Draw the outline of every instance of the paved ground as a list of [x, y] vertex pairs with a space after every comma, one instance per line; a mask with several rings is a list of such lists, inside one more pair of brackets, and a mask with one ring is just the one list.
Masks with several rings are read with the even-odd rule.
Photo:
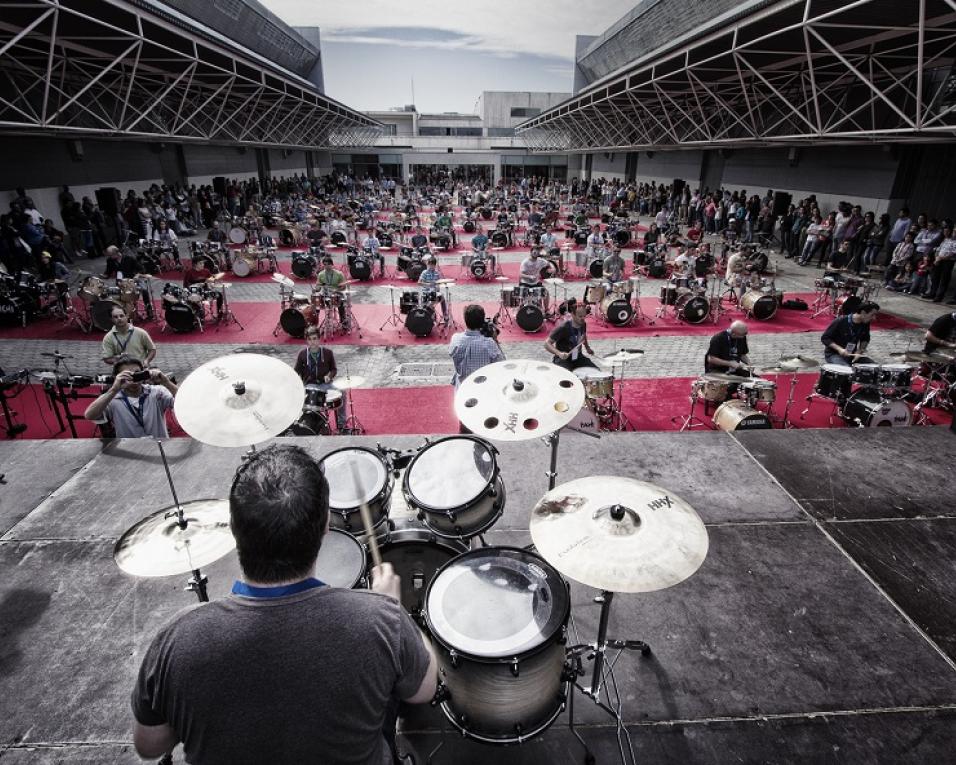
[[[446, 344], [429, 345], [382, 347], [337, 344], [335, 351], [339, 366], [366, 378], [366, 387], [443, 384], [449, 381]], [[669, 377], [699, 374], [708, 336], [622, 337], [596, 339], [592, 344], [600, 355], [608, 354], [622, 347], [643, 349], [646, 354], [627, 366], [627, 377]], [[27, 339], [1, 339], [0, 344], [0, 364], [6, 371], [23, 368], [48, 368], [50, 360], [39, 355], [54, 348], [72, 356], [68, 365], [76, 373], [106, 372], [106, 367], [99, 359], [99, 344], [88, 341], [59, 342]], [[214, 357], [240, 349], [273, 354], [291, 363], [298, 347], [287, 345], [228, 345], [213, 343], [163, 343], [158, 328], [147, 326], [160, 346], [157, 362], [181, 378], [198, 365]], [[783, 333], [779, 334], [750, 334], [751, 357], [759, 367], [769, 365], [783, 354], [820, 355], [819, 336], [815, 333]], [[883, 308], [924, 327], [946, 308], [910, 296], [884, 292], [877, 297]], [[271, 283], [245, 283], [238, 280], [229, 292], [241, 320], [254, 309], [248, 302], [276, 302], [266, 309], [278, 316], [278, 287]], [[777, 287], [788, 292], [809, 292], [821, 271], [797, 267], [793, 262], [774, 255], [772, 261], [777, 269]], [[916, 348], [921, 344], [922, 330], [876, 331], [870, 349], [879, 358], [893, 352]], [[452, 299], [457, 303], [476, 301], [493, 302], [499, 298], [499, 284], [468, 281], [455, 285]], [[546, 358], [543, 332], [531, 340], [504, 344], [505, 353], [511, 358]], [[355, 303], [388, 303], [389, 291], [383, 286], [357, 284], [353, 289]], [[80, 261], [75, 268], [101, 273], [102, 261]], [[517, 262], [523, 257], [523, 253], [501, 253], [503, 262]], [[573, 282], [572, 295], [582, 291], [584, 282]], [[424, 368], [401, 369], [402, 365], [430, 365]], [[456, 274], [457, 266], [447, 266], [448, 275]], [[457, 262], [457, 256], [448, 256], [449, 262]]]

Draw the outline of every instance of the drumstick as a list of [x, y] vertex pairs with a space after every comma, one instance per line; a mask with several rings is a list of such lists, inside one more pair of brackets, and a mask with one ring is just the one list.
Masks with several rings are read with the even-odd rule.
[[[372, 526], [370, 510], [367, 504], [363, 499], [360, 504], [360, 514], [365, 531], [368, 538], [368, 542], [373, 561], [374, 566], [380, 566], [382, 562], [381, 556], [377, 541]], [[353, 462], [351, 469], [354, 488], [357, 496], [362, 496], [361, 486], [356, 466]]]

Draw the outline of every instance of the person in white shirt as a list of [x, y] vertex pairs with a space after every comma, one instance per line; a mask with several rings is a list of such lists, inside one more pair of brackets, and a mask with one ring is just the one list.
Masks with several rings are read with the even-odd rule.
[[549, 269], [550, 265], [546, 259], [541, 258], [539, 248], [535, 247], [530, 250], [529, 257], [525, 258], [521, 263], [519, 273], [519, 284], [526, 287], [541, 287], [543, 296], [545, 314], [548, 312], [549, 304], [549, 292], [543, 285], [542, 280], [544, 272]]

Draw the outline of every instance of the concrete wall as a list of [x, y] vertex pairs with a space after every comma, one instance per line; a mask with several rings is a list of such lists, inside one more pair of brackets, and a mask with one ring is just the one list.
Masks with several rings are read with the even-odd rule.
[[626, 162], [626, 152], [615, 152], [609, 155], [605, 153], [597, 153], [593, 155], [591, 174], [591, 179], [596, 180], [602, 177], [609, 180], [618, 179], [624, 180], [625, 176]]
[[528, 117], [511, 117], [511, 109], [515, 107], [528, 108], [535, 108], [544, 111], [562, 102], [572, 95], [568, 92], [491, 91], [484, 91], [481, 96], [480, 112], [484, 126], [492, 128], [512, 128], [525, 121]]
[[636, 183], [651, 182], [670, 184], [675, 179], [681, 179], [690, 184], [693, 189], [698, 187], [701, 173], [702, 151], [691, 151], [653, 152], [653, 156], [648, 156], [647, 152], [641, 151], [637, 161]]
[[211, 185], [214, 176], [223, 176], [231, 179], [244, 180], [258, 177], [255, 149], [224, 146], [203, 146], [190, 144], [183, 146], [189, 184]]

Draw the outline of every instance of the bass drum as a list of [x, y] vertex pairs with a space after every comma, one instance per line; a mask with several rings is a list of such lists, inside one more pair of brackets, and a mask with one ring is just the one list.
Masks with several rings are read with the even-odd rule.
[[389, 511], [393, 484], [392, 474], [380, 453], [371, 449], [362, 447], [348, 447], [329, 452], [320, 462], [329, 485], [329, 505], [330, 525], [357, 536], [364, 535], [364, 528], [360, 513], [360, 507], [364, 502], [368, 507], [373, 529], [378, 537], [384, 531]]
[[855, 424], [862, 427], [909, 427], [912, 423], [912, 412], [904, 400], [896, 398], [884, 398], [879, 391], [863, 389], [855, 392], [846, 399], [840, 413], [842, 418], [850, 424]]
[[434, 309], [429, 306], [416, 306], [410, 308], [406, 316], [405, 323], [405, 327], [415, 336], [421, 338], [428, 337], [431, 333], [433, 329], [435, 321], [435, 314]]
[[431, 443], [420, 451], [409, 464], [403, 480], [403, 494], [409, 508], [418, 511], [418, 518], [435, 534], [444, 538], [468, 539], [484, 532], [496, 522], [503, 512], [506, 496], [496, 459], [497, 450], [488, 442], [473, 436], [451, 436]]
[[515, 315], [515, 321], [522, 330], [529, 333], [536, 332], [542, 327], [545, 317], [542, 308], [535, 305], [526, 304], [521, 306], [517, 311]]
[[234, 226], [230, 229], [228, 237], [233, 244], [244, 244], [247, 239], [247, 231], [243, 228], [238, 226]]
[[761, 321], [765, 321], [771, 319], [775, 315], [778, 308], [778, 302], [775, 296], [758, 290], [752, 290], [743, 294], [740, 299], [740, 307], [755, 319]]
[[291, 270], [293, 274], [301, 279], [313, 279], [317, 265], [316, 258], [312, 255], [308, 253], [299, 253], [292, 258], [291, 265]]
[[504, 232], [498, 231], [494, 231], [490, 238], [492, 246], [502, 248], [508, 247], [508, 237]]
[[473, 257], [469, 265], [470, 273], [477, 279], [481, 279], [487, 276], [491, 273], [488, 261], [483, 258], [477, 258]]
[[0, 294], [0, 325], [8, 326], [21, 325], [25, 325], [27, 318], [32, 314], [32, 310], [26, 301], [17, 296], [6, 294]]
[[464, 221], [463, 228], [464, 232], [469, 233], [474, 233], [476, 230], [476, 225], [474, 221], [470, 219]]
[[249, 276], [257, 267], [257, 261], [255, 257], [251, 257], [245, 254], [237, 253], [232, 262], [232, 270], [233, 274], [241, 278]]
[[747, 402], [739, 400], [730, 400], [720, 405], [714, 413], [713, 421], [717, 429], [728, 432], [741, 430], [772, 429], [771, 422], [766, 414], [747, 405]]
[[113, 327], [111, 315], [115, 308], [120, 308], [126, 311], [125, 305], [115, 300], [109, 299], [101, 299], [92, 303], [89, 310], [90, 318], [92, 325], [102, 331], [106, 332], [110, 331]]
[[283, 227], [278, 232], [278, 239], [281, 246], [286, 247], [292, 247], [299, 246], [302, 242], [302, 235], [300, 230], [296, 227]]
[[603, 278], [603, 259], [597, 258], [590, 261], [588, 265], [588, 272], [591, 278], [595, 279], [599, 279]]
[[622, 248], [623, 248], [629, 245], [631, 240], [631, 234], [629, 230], [625, 229], [618, 229], [613, 236], [615, 243]]
[[281, 327], [290, 337], [299, 338], [304, 337], [305, 328], [314, 322], [315, 312], [312, 306], [304, 306], [285, 308], [280, 315], [279, 322]]
[[197, 327], [196, 315], [193, 309], [186, 303], [166, 304], [164, 315], [165, 321], [168, 326], [176, 332], [182, 333], [191, 331]]
[[372, 277], [372, 268], [371, 261], [366, 257], [362, 255], [354, 255], [348, 257], [348, 265], [350, 276], [354, 279], [362, 281], [369, 281]]
[[381, 248], [391, 248], [393, 245], [393, 237], [391, 233], [386, 231], [382, 231], [377, 234]]
[[601, 306], [603, 312], [609, 324], [619, 327], [627, 326], [632, 320], [634, 316], [634, 309], [628, 300], [614, 295], [609, 295], [602, 301]]
[[502, 744], [522, 742], [545, 731], [563, 710], [570, 688], [565, 675], [565, 635], [571, 607], [568, 585], [548, 562], [534, 553], [511, 547], [485, 547], [464, 553], [441, 568], [427, 589], [425, 614], [427, 629], [436, 641], [440, 679], [449, 695], [440, 705], [447, 719], [466, 736], [486, 743]]
[[292, 435], [297, 436], [308, 436], [331, 435], [327, 418], [323, 412], [318, 410], [312, 410], [310, 411], [304, 411], [298, 420], [291, 425], [289, 429]]
[[465, 543], [456, 540], [439, 538], [416, 518], [402, 518], [388, 523], [390, 527], [385, 540], [379, 544], [382, 561], [391, 563], [401, 580], [401, 602], [406, 611], [419, 622], [423, 617], [426, 590], [440, 568], [469, 549]]
[[366, 581], [367, 560], [364, 546], [350, 534], [339, 529], [330, 528], [324, 537], [316, 559], [315, 576], [321, 581], [330, 586], [349, 589], [356, 588]]
[[705, 297], [689, 294], [683, 294], [676, 300], [675, 309], [679, 317], [684, 321], [690, 324], [698, 324], [706, 320], [709, 314], [710, 307], [709, 302]]
[[345, 245], [347, 242], [347, 237], [345, 233], [341, 231], [332, 231], [330, 239], [332, 245], [341, 246]]

